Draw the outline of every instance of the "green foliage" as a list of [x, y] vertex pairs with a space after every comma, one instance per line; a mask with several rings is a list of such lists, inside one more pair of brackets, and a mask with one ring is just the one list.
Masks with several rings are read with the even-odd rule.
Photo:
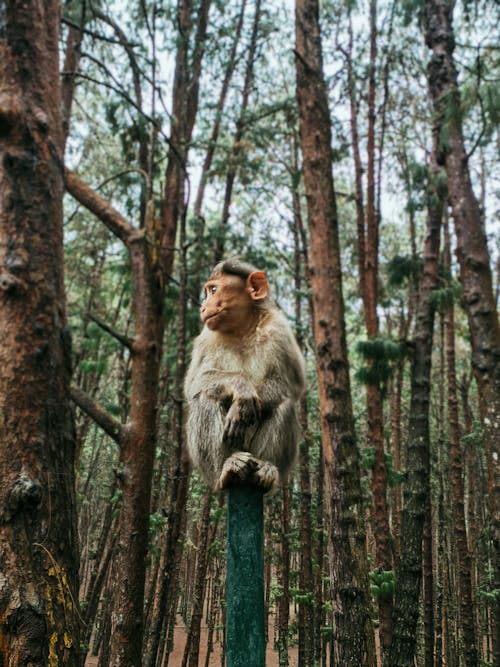
[[162, 530], [166, 522], [165, 516], [160, 512], [156, 512], [149, 515], [149, 529], [148, 533], [149, 549], [150, 555], [157, 556], [159, 555], [159, 549], [157, 545], [157, 537]]
[[403, 358], [408, 352], [407, 346], [403, 342], [397, 343], [381, 335], [377, 335], [366, 341], [359, 341], [357, 345], [357, 350], [366, 362], [364, 366], [360, 367], [356, 372], [356, 379], [363, 384], [372, 385], [379, 385], [384, 388], [392, 372], [394, 362]]
[[495, 605], [500, 599], [500, 589], [489, 589], [491, 590], [480, 589], [479, 594], [482, 599], [486, 601], [489, 606]]
[[393, 488], [405, 481], [406, 477], [406, 473], [403, 471], [399, 471], [394, 468], [394, 459], [392, 454], [386, 453], [385, 456], [385, 460], [387, 479], [387, 483], [389, 488]]
[[121, 413], [121, 410], [119, 406], [113, 403], [107, 402], [109, 403], [105, 403], [103, 407], [112, 415], [116, 417], [119, 417]]
[[[406, 478], [405, 473], [394, 469], [394, 462], [392, 454], [385, 453], [385, 462], [387, 478], [387, 483], [389, 488], [393, 488], [403, 482]], [[361, 466], [363, 469], [368, 471], [372, 469], [375, 463], [375, 448], [371, 446], [366, 446], [361, 449]], [[369, 481], [366, 480], [368, 492], [370, 494]]]
[[429, 298], [432, 307], [442, 313], [448, 308], [454, 304], [455, 300], [461, 296], [461, 288], [458, 283], [454, 283], [453, 285], [436, 289], [431, 292]]
[[366, 446], [361, 449], [361, 465], [363, 469], [370, 470], [372, 469], [375, 463], [375, 447], [371, 446]]
[[483, 448], [483, 440], [482, 429], [481, 425], [479, 421], [475, 421], [473, 425], [473, 429], [471, 433], [464, 435], [461, 439], [462, 444], [467, 447], [469, 446], [477, 448]]
[[302, 591], [297, 588], [291, 588], [290, 591], [291, 598], [298, 604], [305, 604], [312, 607], [316, 606], [316, 602], [315, 595], [314, 591]]
[[[85, 0], [65, 0], [62, 4], [62, 13], [64, 18], [79, 26], [83, 24], [84, 25], [92, 19], [93, 13], [91, 10], [90, 3]], [[99, 9], [102, 5], [102, 0], [92, 0], [92, 8]]]
[[416, 18], [419, 23], [420, 21], [424, 6], [423, 0], [403, 0], [400, 2], [396, 3], [395, 7], [401, 15], [404, 27], [413, 24]]
[[400, 287], [407, 281], [412, 281], [416, 282], [421, 273], [423, 265], [422, 259], [420, 256], [402, 255], [397, 254], [388, 261], [386, 265], [386, 270], [388, 277], [388, 282], [390, 286]]
[[107, 363], [105, 358], [104, 358], [97, 361], [83, 360], [79, 362], [79, 369], [84, 373], [91, 373], [102, 374], [106, 369]]
[[408, 196], [406, 207], [407, 212], [412, 213], [419, 211], [424, 210], [427, 204], [427, 194], [429, 183], [429, 169], [427, 164], [420, 163], [415, 160], [411, 160], [403, 170], [403, 177], [407, 184]]
[[379, 567], [371, 571], [369, 576], [370, 580], [370, 587], [373, 597], [376, 598], [383, 596], [393, 596], [395, 589], [395, 578], [393, 570], [381, 570]]
[[111, 499], [110, 498], [110, 503], [113, 508], [112, 513], [112, 517], [115, 518], [118, 516], [120, 509], [121, 502], [123, 495], [123, 491], [117, 488], [114, 493]]

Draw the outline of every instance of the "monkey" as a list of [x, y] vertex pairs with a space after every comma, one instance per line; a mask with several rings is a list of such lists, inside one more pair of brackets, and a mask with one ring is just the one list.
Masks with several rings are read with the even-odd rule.
[[260, 487], [266, 492], [273, 491], [287, 476], [295, 460], [299, 435], [298, 402], [305, 388], [305, 362], [287, 318], [270, 299], [267, 274], [236, 256], [217, 263], [204, 287], [204, 301], [200, 310], [203, 329], [194, 342], [191, 361], [185, 379], [184, 391], [188, 406], [188, 416], [186, 424], [187, 447], [191, 460], [213, 490], [223, 490], [233, 483], [247, 482]]

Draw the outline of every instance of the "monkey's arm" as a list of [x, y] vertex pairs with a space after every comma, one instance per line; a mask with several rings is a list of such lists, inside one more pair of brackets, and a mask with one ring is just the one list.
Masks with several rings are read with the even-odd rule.
[[287, 402], [294, 403], [300, 398], [304, 391], [305, 385], [305, 364], [303, 356], [292, 334], [284, 339], [280, 339], [279, 344], [275, 344], [275, 349], [272, 357], [273, 361], [270, 365], [263, 380], [257, 385], [257, 392], [262, 404], [262, 412], [264, 416], [269, 416], [282, 404]]
[[261, 403], [254, 386], [241, 372], [225, 371], [210, 366], [210, 360], [199, 348], [195, 347], [185, 383], [185, 394], [188, 401], [208, 401], [218, 404], [224, 415], [224, 429], [222, 435], [223, 444], [231, 448], [243, 441], [247, 427], [259, 420], [261, 415]]

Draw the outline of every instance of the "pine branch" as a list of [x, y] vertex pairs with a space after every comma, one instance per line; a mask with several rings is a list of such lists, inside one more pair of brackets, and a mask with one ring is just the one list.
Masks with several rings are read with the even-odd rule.
[[65, 167], [64, 173], [64, 177], [66, 189], [77, 201], [93, 213], [107, 226], [109, 230], [119, 238], [127, 245], [139, 235], [144, 234], [143, 230], [136, 229], [107, 201], [87, 184], [82, 181], [76, 174]]
[[133, 341], [131, 338], [124, 335], [116, 331], [95, 315], [89, 313], [88, 317], [100, 327], [104, 331], [110, 335], [118, 341], [129, 350], [132, 350]]
[[86, 414], [90, 417], [119, 445], [123, 443], [125, 436], [125, 426], [119, 422], [108, 413], [108, 411], [90, 397], [87, 393], [83, 391], [75, 385], [72, 385], [70, 389], [71, 397], [74, 403]]

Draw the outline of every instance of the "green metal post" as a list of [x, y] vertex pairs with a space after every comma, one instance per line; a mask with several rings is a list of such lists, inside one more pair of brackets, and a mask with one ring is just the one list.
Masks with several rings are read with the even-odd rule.
[[263, 545], [263, 489], [248, 485], [237, 485], [227, 488], [227, 582], [226, 633], [226, 649], [227, 667], [265, 667], [264, 600]]

